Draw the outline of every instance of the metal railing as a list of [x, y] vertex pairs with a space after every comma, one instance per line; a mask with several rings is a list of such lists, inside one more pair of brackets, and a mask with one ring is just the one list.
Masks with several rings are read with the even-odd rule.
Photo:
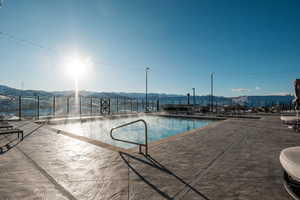
[[[110, 131], [110, 137], [114, 140], [123, 142], [132, 144], [139, 145], [139, 153], [142, 153], [142, 146], [146, 147], [145, 148], [145, 155], [148, 155], [148, 129], [146, 121], [142, 119], [138, 119], [140, 120], [137, 120], [127, 123], [121, 125], [113, 128]], [[139, 123], [137, 122], [143, 122], [145, 129], [145, 143], [143, 144], [144, 143], [139, 143], [131, 141], [124, 140], [116, 138], [112, 135], [112, 132], [117, 129], [130, 125], [135, 123]]]
[[[85, 116], [119, 114], [145, 112], [145, 102], [143, 98], [115, 97], [110, 97], [78, 96], [78, 99], [73, 96], [6, 96], [0, 93], [0, 116], [2, 116], [6, 119], [40, 119], [45, 118], [68, 117]], [[152, 112], [156, 112], [159, 104], [158, 99], [150, 99], [148, 103], [149, 110]], [[107, 103], [102, 102], [106, 99]]]
[[[85, 96], [78, 96], [76, 99], [74, 95], [68, 96], [17, 96], [0, 94], [0, 116], [3, 116], [7, 119], [38, 119], [47, 118], [66, 117], [120, 114], [135, 113], [148, 111], [153, 112], [157, 112], [161, 109], [165, 110], [169, 105], [173, 105], [181, 107], [187, 105], [192, 106], [194, 111], [205, 113], [210, 112], [211, 103], [208, 96], [197, 96], [194, 98], [193, 105], [186, 96], [170, 97], [148, 97], [147, 104], [144, 98], [132, 98], [124, 96], [107, 97]], [[294, 107], [292, 103], [292, 97], [283, 97], [277, 101], [273, 101], [274, 99], [265, 100], [258, 97], [258, 100], [253, 99], [248, 103], [243, 103], [235, 102], [233, 98], [215, 97], [213, 113], [224, 113], [228, 112], [235, 113], [243, 112], [243, 110], [251, 110], [254, 112], [287, 112], [294, 111]], [[109, 103], [103, 108], [102, 100], [107, 100]]]

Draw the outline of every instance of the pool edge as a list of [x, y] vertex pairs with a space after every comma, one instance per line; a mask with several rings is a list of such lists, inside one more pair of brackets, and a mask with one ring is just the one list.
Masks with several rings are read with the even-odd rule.
[[[77, 134], [62, 130], [54, 128], [50, 126], [48, 126], [52, 124], [48, 124], [44, 127], [59, 134], [60, 134], [71, 137], [71, 138], [75, 139], [92, 144], [96, 146], [104, 148], [112, 151], [119, 152], [131, 153], [138, 152], [138, 147], [139, 146], [126, 149], [121, 147], [119, 147], [93, 139], [82, 136], [77, 135]], [[148, 147], [150, 148], [154, 146], [172, 141], [177, 139], [178, 138], [197, 133], [200, 131], [217, 126], [218, 126], [226, 121], [233, 120], [231, 119], [217, 119], [216, 122], [211, 123], [205, 126], [182, 132], [175, 135], [164, 138], [157, 141], [153, 141], [148, 143]], [[193, 118], [195, 119], [204, 120], [204, 118]], [[164, 117], [174, 117], [169, 115]], [[211, 119], [205, 119], [208, 120], [213, 120]], [[157, 115], [155, 116], [159, 116], [161, 115]], [[190, 119], [192, 118], [194, 117], [190, 117]], [[181, 117], [184, 118], [186, 117]]]

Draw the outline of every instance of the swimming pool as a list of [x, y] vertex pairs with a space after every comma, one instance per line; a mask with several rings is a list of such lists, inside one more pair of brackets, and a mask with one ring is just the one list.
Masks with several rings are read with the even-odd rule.
[[[111, 128], [118, 126], [125, 123], [140, 119], [144, 119], [147, 123], [148, 127], [148, 142], [155, 141], [185, 132], [187, 131], [205, 126], [214, 121], [212, 120], [207, 120], [191, 119], [170, 117], [150, 116], [137, 116], [131, 117], [112, 119], [97, 120], [81, 122], [52, 125], [50, 126], [53, 128], [71, 133], [81, 136], [96, 140], [115, 146], [127, 149], [137, 146], [135, 145], [113, 140], [110, 137], [110, 132]], [[116, 129], [113, 134], [117, 138], [125, 140], [128, 140], [140, 143], [144, 143], [144, 127], [142, 123], [138, 123], [128, 126], [124, 127], [120, 129]]]

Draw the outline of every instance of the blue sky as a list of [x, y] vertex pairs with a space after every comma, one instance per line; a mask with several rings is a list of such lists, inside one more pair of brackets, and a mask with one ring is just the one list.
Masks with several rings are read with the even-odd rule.
[[76, 55], [81, 58], [89, 58], [92, 63], [79, 81], [79, 89], [102, 91], [144, 92], [145, 84], [145, 67], [150, 66], [149, 79], [149, 92], [155, 92], [185, 94], [191, 91], [194, 86], [198, 95], [208, 94], [210, 90], [210, 73], [215, 72], [215, 95], [226, 96], [279, 94], [292, 92], [292, 82], [295, 78], [299, 78], [300, 54], [300, 1], [287, 0], [283, 1], [275, 0], [217, 0], [185, 0], [69, 0], [4, 0], [0, 13], [0, 70], [0, 83], [21, 89], [22, 81], [25, 89], [60, 90], [69, 90], [74, 88], [74, 82], [65, 71], [67, 58]]

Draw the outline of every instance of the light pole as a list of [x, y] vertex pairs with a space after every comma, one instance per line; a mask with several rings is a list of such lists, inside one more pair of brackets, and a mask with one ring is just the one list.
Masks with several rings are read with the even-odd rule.
[[211, 110], [213, 113], [213, 84], [214, 72], [212, 72], [211, 75]]
[[146, 101], [146, 107], [145, 111], [148, 112], [148, 71], [151, 69], [148, 67], [147, 66], [145, 70], [146, 74], [146, 93], [145, 97]]
[[193, 105], [194, 107], [196, 102], [195, 101], [195, 88], [192, 88], [193, 92]]

